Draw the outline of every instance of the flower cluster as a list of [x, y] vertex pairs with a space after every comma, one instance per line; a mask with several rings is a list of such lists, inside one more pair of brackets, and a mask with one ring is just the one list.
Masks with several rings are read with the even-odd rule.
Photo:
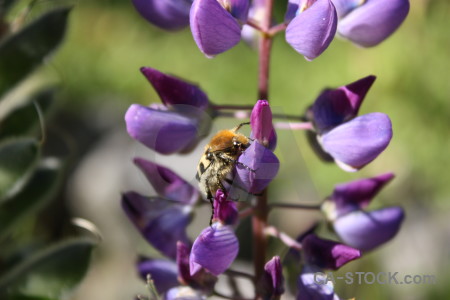
[[[256, 299], [278, 299], [287, 292], [284, 275], [296, 278], [296, 289], [288, 291], [301, 299], [339, 299], [331, 284], [319, 285], [314, 281], [314, 273], [325, 270], [335, 270], [387, 242], [397, 234], [404, 218], [403, 208], [397, 206], [368, 210], [369, 203], [394, 176], [390, 173], [336, 185], [331, 194], [319, 205], [308, 207], [302, 204], [286, 204], [268, 201], [267, 189], [279, 171], [280, 163], [275, 153], [278, 128], [305, 130], [310, 144], [317, 154], [326, 161], [335, 162], [343, 171], [355, 172], [372, 162], [386, 149], [392, 138], [392, 122], [386, 114], [377, 112], [358, 116], [360, 107], [376, 78], [371, 75], [335, 89], [325, 89], [307, 109], [304, 115], [292, 117], [303, 122], [275, 122], [282, 116], [273, 114], [266, 98], [271, 38], [285, 29], [286, 41], [308, 60], [313, 60], [326, 50], [336, 33], [363, 47], [375, 46], [394, 32], [406, 18], [409, 8], [408, 0], [289, 0], [283, 23], [272, 25], [271, 0], [180, 0], [133, 0], [135, 7], [148, 21], [164, 29], [175, 30], [189, 25], [197, 46], [208, 57], [213, 57], [235, 46], [243, 38], [261, 39], [259, 99], [254, 105], [215, 105], [198, 85], [147, 67], [140, 69], [158, 94], [162, 103], [147, 106], [132, 104], [125, 115], [126, 128], [132, 138], [161, 154], [188, 153], [197, 147], [200, 141], [209, 134], [213, 120], [219, 116], [250, 120], [233, 129], [219, 131], [206, 146], [197, 170], [198, 188], [166, 166], [140, 158], [133, 159], [156, 192], [157, 196], [145, 196], [133, 191], [123, 193], [122, 204], [124, 211], [146, 240], [166, 258], [162, 259], [140, 257], [136, 267], [143, 278], [150, 274], [158, 293], [164, 294], [164, 299], [203, 299], [218, 292], [214, 289], [219, 276], [244, 276], [252, 279]], [[270, 210], [283, 207], [320, 210], [334, 240], [324, 239], [317, 235], [316, 227], [306, 231], [299, 229], [295, 240], [267, 222]], [[242, 219], [252, 215], [255, 273], [236, 272], [231, 267], [238, 256], [240, 236], [235, 231]], [[192, 240], [186, 232], [199, 206], [208, 204], [207, 199], [213, 204], [211, 222]], [[285, 257], [266, 257], [266, 238], [271, 235], [284, 243], [289, 250]], [[249, 138], [237, 131], [245, 124], [250, 124], [251, 131]], [[261, 35], [245, 34], [245, 28], [251, 28]], [[233, 286], [233, 295], [239, 295], [239, 287]], [[220, 296], [233, 299], [232, 294]]]

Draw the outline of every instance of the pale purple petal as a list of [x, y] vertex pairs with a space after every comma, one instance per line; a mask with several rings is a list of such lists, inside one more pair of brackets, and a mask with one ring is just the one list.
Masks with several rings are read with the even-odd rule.
[[325, 278], [315, 275], [318, 273], [323, 272], [320, 268], [313, 266], [305, 265], [298, 279], [297, 283], [298, 291], [297, 295], [296, 300], [336, 300], [338, 299], [334, 292], [334, 287], [332, 281], [328, 281], [326, 284], [315, 282], [321, 280], [322, 283]]
[[248, 0], [228, 0], [230, 4], [231, 10], [230, 12], [232, 16], [239, 20], [240, 23], [243, 24], [246, 22], [249, 14], [250, 5], [250, 1]]
[[368, 0], [362, 5], [351, 12], [339, 21], [338, 31], [340, 35], [363, 47], [370, 47], [375, 46], [390, 36], [402, 23], [406, 17], [409, 11], [409, 0]]
[[227, 195], [224, 194], [222, 190], [218, 189], [216, 193], [214, 200], [214, 218], [217, 219], [224, 224], [229, 225], [235, 225], [239, 219], [239, 215], [236, 204], [235, 202], [227, 199]]
[[267, 262], [264, 268], [264, 286], [260, 288], [263, 289], [264, 293], [265, 299], [273, 299], [272, 296], [278, 296], [282, 295], [285, 291], [284, 284], [284, 279], [282, 271], [282, 264], [279, 256], [274, 256], [271, 260]]
[[250, 193], [257, 194], [263, 191], [274, 178], [278, 172], [279, 168], [279, 161], [273, 152], [256, 141], [255, 141], [241, 154], [238, 160], [239, 164], [236, 165], [236, 178], [239, 185], [244, 188]]
[[137, 104], [133, 104], [128, 109], [125, 116], [125, 120], [128, 133], [131, 137], [137, 140], [153, 150], [163, 154], [169, 154], [185, 150], [191, 143], [197, 139], [197, 129], [200, 123], [197, 119], [174, 112], [157, 110]]
[[204, 229], [195, 241], [192, 247], [190, 259], [190, 271], [192, 276], [203, 268], [204, 268], [216, 276], [224, 272], [232, 263], [238, 254], [239, 246], [237, 238], [233, 231], [230, 227], [215, 222], [213, 225]]
[[260, 143], [268, 148], [273, 151], [276, 145], [276, 134], [272, 122], [272, 112], [270, 108], [269, 104], [267, 100], [258, 100], [253, 109], [251, 114], [250, 121], [252, 130], [251, 137], [255, 139]]
[[142, 67], [141, 71], [143, 74], [153, 86], [160, 97], [162, 102], [167, 106], [186, 105], [191, 105], [200, 109], [207, 109], [209, 102], [207, 95], [196, 85], [170, 75], [167, 75], [155, 69], [147, 67]]
[[221, 6], [217, 0], [194, 0], [190, 13], [190, 26], [195, 41], [200, 49], [206, 56], [211, 57], [228, 50], [240, 42], [241, 28], [236, 19], [227, 11]]
[[146, 240], [155, 248], [167, 256], [174, 258], [176, 257], [176, 245], [177, 241], [181, 241], [187, 244], [191, 244], [186, 233], [186, 228], [191, 220], [191, 215], [189, 207], [175, 204], [165, 199], [153, 197], [145, 197], [134, 192], [128, 192], [122, 195], [122, 207], [129, 218], [141, 233]]
[[307, 263], [326, 269], [336, 270], [345, 264], [355, 259], [359, 258], [361, 254], [359, 250], [333, 241], [319, 238], [314, 234], [310, 234], [303, 239], [302, 243], [304, 256]]
[[285, 15], [284, 22], [287, 23], [288, 23], [298, 15], [299, 11], [300, 4], [301, 0], [289, 0]]
[[205, 300], [206, 296], [200, 291], [198, 291], [188, 286], [179, 286], [171, 289], [164, 295], [163, 300]]
[[193, 204], [199, 199], [199, 193], [197, 189], [174, 172], [167, 168], [142, 158], [135, 158], [134, 163], [139, 167], [158, 194], [172, 200], [185, 204]]
[[338, 217], [353, 210], [362, 209], [366, 208], [370, 202], [386, 184], [392, 180], [395, 175], [392, 173], [387, 173], [374, 177], [361, 179], [346, 183], [336, 185], [334, 189], [333, 194], [329, 199], [335, 203]]
[[188, 0], [132, 0], [132, 2], [139, 13], [151, 23], [163, 29], [170, 30], [177, 30], [186, 27], [189, 23], [189, 12], [192, 1]]
[[337, 12], [338, 18], [342, 18], [343, 17], [354, 9], [361, 5], [364, 2], [361, 0], [332, 0]]
[[404, 210], [400, 207], [389, 207], [369, 212], [359, 211], [352, 212], [338, 218], [333, 224], [334, 229], [339, 236], [346, 244], [364, 251], [371, 250], [390, 240], [396, 235], [399, 230], [404, 217]]
[[330, 0], [317, 0], [316, 2], [293, 19], [289, 24], [286, 30], [286, 40], [296, 51], [305, 56], [306, 59], [311, 60], [320, 55], [330, 44], [336, 32], [337, 20], [336, 10]]
[[388, 145], [392, 137], [392, 127], [390, 119], [386, 114], [380, 113], [370, 113], [356, 118], [337, 127], [328, 132], [321, 137], [321, 142], [323, 149], [333, 157], [338, 164], [346, 170], [357, 169], [361, 168], [376, 158]]
[[142, 259], [137, 264], [137, 268], [141, 278], [146, 280], [148, 274], [150, 274], [153, 281], [159, 293], [163, 293], [172, 288], [179, 285], [178, 279], [178, 272], [177, 265], [173, 261], [158, 259]]
[[320, 96], [315, 101], [312, 107], [312, 111], [314, 124], [319, 133], [320, 134], [337, 126], [357, 116], [359, 109], [366, 94], [377, 77], [371, 75], [354, 82], [345, 86], [340, 87], [336, 89], [328, 89], [322, 92]]

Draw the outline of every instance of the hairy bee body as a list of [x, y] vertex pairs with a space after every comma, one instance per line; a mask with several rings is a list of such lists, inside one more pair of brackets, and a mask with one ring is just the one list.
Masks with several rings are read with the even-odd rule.
[[237, 132], [241, 126], [250, 123], [243, 123], [233, 129], [219, 131], [206, 146], [204, 153], [198, 165], [196, 178], [199, 182], [200, 190], [204, 197], [212, 202], [217, 190], [221, 189], [225, 192], [227, 188], [232, 181], [232, 171], [237, 162], [237, 160], [244, 150], [250, 146], [250, 139], [244, 135]]

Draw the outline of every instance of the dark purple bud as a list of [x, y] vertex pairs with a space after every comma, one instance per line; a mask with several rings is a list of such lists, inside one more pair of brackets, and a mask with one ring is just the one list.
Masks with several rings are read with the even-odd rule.
[[167, 30], [177, 30], [186, 27], [189, 23], [189, 12], [192, 1], [188, 0], [132, 0], [132, 2], [139, 13], [152, 24]]
[[149, 243], [168, 257], [176, 258], [176, 245], [177, 241], [181, 241], [189, 245], [190, 243], [186, 233], [186, 228], [191, 220], [191, 207], [189, 206], [175, 204], [165, 199], [153, 197], [151, 198], [142, 196], [134, 192], [128, 192], [122, 195], [122, 207], [129, 218]]
[[333, 224], [334, 229], [339, 236], [346, 244], [364, 251], [369, 251], [392, 239], [397, 233], [404, 218], [404, 210], [400, 207], [389, 207], [369, 212], [359, 211], [355, 211], [342, 216], [336, 219]]
[[[208, 57], [212, 57], [225, 51], [235, 46], [240, 41], [241, 31], [241, 27], [235, 17], [228, 11], [216, 0], [194, 0], [190, 13], [190, 25], [194, 40], [201, 51]], [[231, 6], [228, 7], [231, 11]]]
[[194, 275], [203, 268], [207, 270], [216, 276], [222, 273], [232, 264], [238, 253], [239, 247], [238, 240], [232, 229], [228, 226], [223, 225], [217, 222], [203, 230], [194, 242], [190, 257], [190, 269], [191, 275]]
[[236, 177], [238, 184], [244, 188], [250, 193], [257, 194], [263, 191], [278, 173], [279, 167], [279, 161], [273, 152], [256, 141], [255, 141], [241, 154], [238, 160], [239, 164], [236, 165]]
[[227, 199], [227, 195], [223, 193], [223, 191], [219, 189], [216, 193], [214, 201], [214, 218], [219, 220], [222, 223], [226, 225], [233, 225], [237, 223], [239, 216], [238, 210], [235, 202]]
[[125, 116], [125, 120], [128, 133], [130, 136], [148, 147], [162, 154], [171, 154], [177, 152], [184, 152], [189, 151], [210, 128], [210, 122], [201, 110], [197, 116], [193, 114], [183, 114], [173, 111], [159, 110], [137, 104], [133, 104], [128, 109]]
[[390, 36], [402, 23], [406, 17], [409, 11], [409, 0], [367, 0], [360, 6], [356, 8], [339, 21], [338, 31], [340, 35], [363, 47], [370, 47], [375, 46]]
[[312, 107], [312, 111], [313, 121], [317, 131], [321, 134], [357, 116], [361, 104], [366, 94], [377, 77], [371, 75], [350, 84], [334, 89], [328, 89], [322, 92], [320, 96], [315, 101]]
[[137, 264], [137, 268], [141, 278], [146, 280], [148, 274], [150, 274], [155, 286], [159, 293], [163, 293], [179, 284], [177, 277], [178, 273], [177, 265], [173, 261], [158, 259], [141, 259]]
[[394, 176], [394, 173], [387, 173], [374, 177], [361, 179], [346, 183], [336, 185], [334, 189], [333, 194], [328, 201], [332, 201], [336, 211], [332, 214], [338, 217], [352, 211], [366, 208], [370, 202], [387, 183], [391, 181]]
[[207, 108], [209, 104], [208, 96], [196, 85], [187, 82], [176, 77], [167, 75], [155, 69], [147, 67], [142, 67], [141, 71], [143, 74], [153, 86], [160, 97], [162, 102], [168, 107], [175, 106], [175, 108], [179, 105], [190, 105], [203, 110]]
[[[334, 287], [332, 281], [326, 281], [325, 276], [319, 276], [318, 274], [323, 274], [323, 270], [315, 266], [305, 265], [298, 279], [297, 284], [298, 288], [298, 292], [296, 300], [337, 300], [341, 299], [334, 293]], [[319, 281], [320, 283], [316, 282]]]
[[193, 204], [199, 199], [199, 193], [197, 189], [174, 172], [167, 168], [142, 158], [135, 158], [134, 163], [139, 167], [153, 187], [158, 194], [159, 195], [174, 201], [184, 204]]
[[315, 234], [307, 235], [302, 242], [304, 256], [307, 263], [313, 265], [317, 266], [323, 269], [327, 269], [336, 270], [345, 264], [360, 257], [361, 255], [360, 251], [351, 247], [329, 240], [319, 238]]
[[336, 32], [337, 20], [336, 10], [330, 0], [317, 0], [312, 5], [301, 12], [290, 22], [286, 30], [286, 41], [298, 52], [303, 55], [308, 60], [312, 60], [321, 54], [329, 45], [333, 39]]
[[163, 300], [202, 300], [206, 299], [206, 295], [205, 295], [200, 291], [198, 291], [188, 286], [179, 286], [171, 289], [164, 295]]
[[251, 115], [250, 120], [252, 131], [251, 137], [255, 139], [260, 143], [266, 147], [273, 151], [276, 145], [276, 134], [272, 122], [272, 112], [270, 108], [269, 104], [267, 100], [258, 100], [253, 109]]
[[343, 169], [347, 171], [355, 171], [363, 167], [377, 157], [388, 145], [392, 137], [392, 126], [389, 118], [386, 114], [380, 113], [370, 113], [353, 119], [341, 125], [322, 135], [320, 139], [323, 149], [332, 156], [337, 164]]
[[267, 262], [264, 268], [264, 282], [261, 288], [263, 291], [263, 295], [264, 299], [273, 299], [273, 297], [281, 296], [285, 292], [284, 285], [284, 278], [282, 272], [282, 266], [281, 261], [279, 256], [274, 256], [271, 260]]

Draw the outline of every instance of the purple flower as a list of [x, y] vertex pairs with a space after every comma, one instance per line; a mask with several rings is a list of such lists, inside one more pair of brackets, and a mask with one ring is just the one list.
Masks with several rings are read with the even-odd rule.
[[150, 68], [141, 68], [142, 72], [154, 87], [165, 105], [159, 105], [143, 106], [138, 104], [134, 104], [130, 106], [126, 113], [125, 118], [127, 129], [130, 136], [152, 149], [163, 154], [169, 154], [177, 152], [185, 153], [190, 151], [197, 145], [198, 141], [208, 134], [211, 124], [211, 116], [208, 115], [209, 109], [209, 102], [207, 96], [197, 86], [160, 72]]
[[147, 241], [154, 247], [169, 257], [175, 258], [176, 254], [176, 245], [177, 241], [181, 241], [187, 244], [191, 244], [186, 233], [186, 228], [191, 220], [191, 207], [174, 202], [167, 199], [156, 197], [145, 197], [135, 192], [128, 192], [123, 194], [122, 199], [122, 207], [129, 218]]
[[175, 286], [179, 285], [178, 278], [178, 270], [177, 266], [174, 261], [159, 259], [141, 258], [137, 264], [137, 268], [141, 278], [145, 280], [149, 273], [159, 293], [164, 293]]
[[325, 282], [326, 279], [321, 276], [317, 275], [323, 271], [318, 267], [310, 265], [305, 265], [298, 279], [297, 283], [298, 291], [296, 299], [299, 300], [339, 300], [340, 298], [334, 293], [334, 289], [333, 282], [329, 281]]
[[141, 15], [143, 17], [152, 24], [167, 30], [177, 30], [186, 27], [189, 23], [189, 12], [192, 1], [190, 0], [131, 0], [136, 9]]
[[351, 0], [347, 1], [341, 0], [333, 0], [338, 12], [340, 19], [338, 23], [338, 33], [342, 36], [350, 40], [356, 44], [365, 47], [370, 47], [375, 46], [383, 41], [391, 35], [402, 23], [406, 17], [409, 11], [409, 0], [375, 0], [359, 1]]
[[190, 25], [193, 37], [199, 48], [207, 57], [212, 57], [225, 51], [235, 46], [240, 41], [242, 24], [246, 22], [250, 5], [249, 0], [194, 0], [190, 12]]
[[314, 234], [308, 234], [302, 241], [303, 251], [306, 263], [312, 265], [317, 266], [323, 269], [327, 269], [336, 270], [345, 264], [360, 257], [361, 255], [360, 251], [351, 247], [329, 240], [321, 239]]
[[261, 144], [273, 151], [275, 149], [277, 140], [275, 131], [273, 127], [272, 120], [272, 112], [270, 108], [269, 104], [267, 100], [258, 100], [253, 109], [251, 114], [250, 121], [252, 130], [251, 137], [257, 140]]
[[303, 55], [308, 60], [312, 60], [320, 55], [329, 45], [333, 39], [336, 32], [337, 22], [337, 17], [335, 8], [331, 0], [290, 0], [285, 20], [290, 22], [286, 30], [286, 41], [298, 52]]
[[216, 276], [222, 273], [229, 267], [236, 257], [238, 253], [239, 247], [238, 241], [236, 236], [231, 228], [220, 223], [216, 222], [211, 226], [204, 229], [194, 242], [190, 257], [190, 269], [191, 275], [194, 275], [203, 268]]
[[254, 141], [240, 156], [238, 160], [239, 164], [236, 165], [236, 178], [239, 186], [243, 187], [247, 191], [253, 194], [257, 194], [263, 191], [278, 173], [279, 167], [279, 160], [272, 151], [262, 145], [258, 141]]
[[191, 288], [192, 287], [184, 286], [179, 286], [171, 289], [165, 294], [163, 300], [202, 300], [206, 299], [206, 295], [205, 295], [201, 292]]
[[327, 160], [331, 157], [341, 168], [347, 171], [355, 171], [363, 167], [377, 157], [388, 145], [392, 137], [392, 125], [388, 116], [381, 113], [370, 113], [356, 118], [360, 106], [367, 92], [375, 80], [375, 76], [369, 76], [348, 85], [333, 90], [329, 89], [321, 93], [307, 113], [309, 118], [314, 124], [317, 136], [317, 141], [310, 137], [311, 145], [318, 150], [318, 154]]
[[158, 194], [173, 201], [179, 202], [181, 204], [193, 205], [199, 199], [199, 193], [197, 189], [171, 170], [167, 168], [147, 160], [140, 158], [135, 158], [134, 163], [139, 167], [153, 187]]
[[271, 260], [267, 262], [264, 268], [264, 273], [262, 281], [260, 285], [260, 289], [262, 293], [264, 299], [275, 299], [280, 296], [285, 292], [284, 285], [284, 278], [282, 272], [282, 264], [279, 256], [274, 256]]
[[214, 200], [214, 218], [218, 220], [225, 225], [233, 225], [237, 223], [239, 216], [236, 204], [235, 202], [227, 199], [227, 196], [222, 190], [218, 189], [216, 193]]
[[385, 243], [394, 237], [399, 230], [404, 217], [404, 210], [400, 207], [389, 207], [368, 212], [357, 210], [336, 219], [333, 223], [333, 228], [342, 240], [350, 246], [366, 251], [371, 250]]

